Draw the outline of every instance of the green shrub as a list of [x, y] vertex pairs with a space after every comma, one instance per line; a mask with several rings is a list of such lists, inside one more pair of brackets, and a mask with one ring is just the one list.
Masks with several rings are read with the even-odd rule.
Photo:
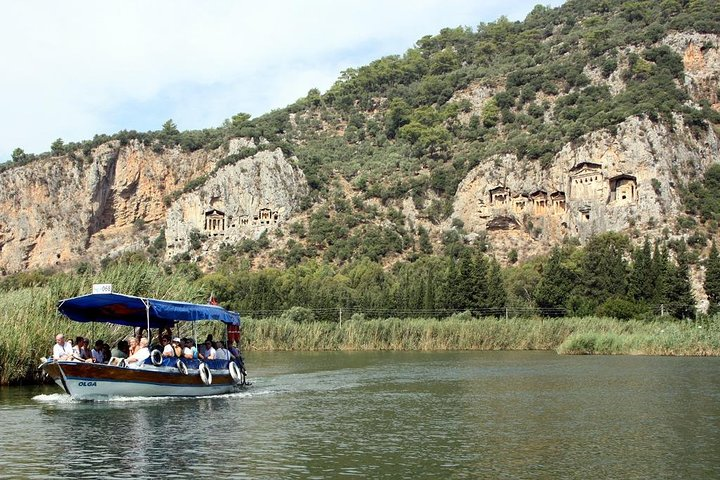
[[284, 311], [281, 316], [281, 320], [286, 321], [290, 321], [296, 323], [309, 323], [315, 321], [315, 316], [314, 312], [310, 309], [305, 307], [298, 306], [294, 306]]
[[596, 316], [615, 318], [621, 320], [626, 320], [637, 317], [647, 310], [636, 302], [631, 301], [623, 298], [610, 298], [596, 308]]

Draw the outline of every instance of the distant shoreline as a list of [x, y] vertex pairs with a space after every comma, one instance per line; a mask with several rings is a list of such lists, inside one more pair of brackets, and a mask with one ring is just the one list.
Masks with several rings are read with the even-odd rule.
[[244, 337], [243, 346], [246, 351], [286, 351], [290, 350], [313, 351], [354, 350], [539, 350], [555, 351], [560, 354], [602, 354], [704, 356], [720, 356], [720, 320], [716, 317], [706, 321], [691, 322], [659, 319], [651, 322], [629, 321], [593, 317], [575, 318], [473, 318], [464, 313], [445, 319], [385, 319], [354, 321], [339, 323], [313, 322], [303, 324], [277, 319], [246, 319], [243, 327]]

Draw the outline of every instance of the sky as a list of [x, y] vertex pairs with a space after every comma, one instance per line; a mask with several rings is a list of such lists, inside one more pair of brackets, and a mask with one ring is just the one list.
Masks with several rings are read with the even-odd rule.
[[51, 142], [60, 137], [66, 142], [87, 140], [100, 133], [111, 134], [124, 129], [141, 131], [156, 130], [169, 118], [182, 130], [216, 127], [236, 113], [245, 112], [255, 117], [292, 103], [314, 88], [326, 91], [346, 68], [358, 68], [386, 55], [401, 55], [424, 36], [437, 34], [442, 28], [464, 26], [475, 28], [482, 22], [493, 22], [503, 14], [512, 20], [523, 20], [537, 3], [556, 7], [563, 0], [366, 0], [355, 2], [336, 0], [140, 0], [0, 0], [0, 61], [4, 68], [0, 80], [0, 163], [9, 159], [14, 148], [21, 148], [27, 153], [49, 152]]

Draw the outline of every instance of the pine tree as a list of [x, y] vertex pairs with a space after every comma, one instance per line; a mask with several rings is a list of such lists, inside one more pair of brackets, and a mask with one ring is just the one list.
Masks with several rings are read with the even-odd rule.
[[704, 287], [709, 303], [708, 312], [710, 315], [720, 312], [720, 256], [714, 242], [713, 242], [706, 264], [706, 269]]
[[628, 293], [631, 298], [637, 301], [646, 302], [651, 302], [655, 293], [655, 285], [656, 281], [653, 275], [651, 246], [649, 241], [646, 237], [643, 247], [634, 249], [632, 256], [632, 266], [628, 282]]
[[506, 306], [507, 299], [507, 295], [502, 277], [500, 264], [494, 258], [490, 261], [490, 265], [488, 270], [487, 289], [487, 297], [485, 305], [498, 313]]
[[424, 227], [420, 226], [418, 230], [419, 240], [419, 248], [422, 253], [427, 254], [433, 254], [433, 248], [429, 236], [428, 231]]
[[436, 306], [435, 290], [436, 291], [435, 277], [430, 269], [430, 267], [426, 267], [424, 278], [424, 282], [423, 307], [424, 310], [434, 310]]
[[577, 278], [574, 272], [562, 264], [563, 260], [563, 255], [561, 250], [556, 246], [552, 251], [550, 257], [543, 267], [542, 276], [540, 281], [534, 293], [536, 305], [540, 308], [542, 313], [552, 316], [558, 316], [562, 314], [561, 310], [565, 308], [568, 300], [575, 286]]
[[466, 298], [461, 283], [461, 277], [458, 266], [453, 258], [448, 258], [448, 265], [445, 272], [445, 276], [442, 288], [443, 308], [450, 310], [458, 310], [466, 308], [465, 303]]
[[667, 302], [667, 294], [669, 281], [668, 276], [670, 269], [669, 253], [666, 247], [661, 248], [658, 242], [655, 242], [652, 259], [651, 268], [651, 275], [653, 282], [653, 293], [650, 303], [658, 308]]
[[627, 291], [627, 264], [623, 257], [625, 252], [629, 245], [627, 237], [613, 232], [609, 232], [591, 238], [585, 248], [585, 256], [582, 263], [580, 274], [580, 280], [583, 295], [597, 306], [610, 298], [626, 296]]
[[470, 284], [470, 297], [473, 308], [486, 308], [488, 299], [488, 262], [485, 256], [482, 252], [475, 250], [471, 257], [471, 267], [472, 265]]
[[675, 318], [694, 318], [695, 314], [694, 299], [691, 289], [689, 265], [687, 259], [687, 251], [685, 243], [681, 241], [676, 251], [676, 265], [671, 265], [668, 274], [669, 285], [668, 292], [668, 305], [669, 311]]

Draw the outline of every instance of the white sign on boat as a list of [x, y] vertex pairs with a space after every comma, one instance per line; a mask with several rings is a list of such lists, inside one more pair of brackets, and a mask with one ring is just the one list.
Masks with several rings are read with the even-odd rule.
[[93, 288], [92, 293], [95, 294], [105, 294], [112, 293], [112, 284], [93, 284]]

